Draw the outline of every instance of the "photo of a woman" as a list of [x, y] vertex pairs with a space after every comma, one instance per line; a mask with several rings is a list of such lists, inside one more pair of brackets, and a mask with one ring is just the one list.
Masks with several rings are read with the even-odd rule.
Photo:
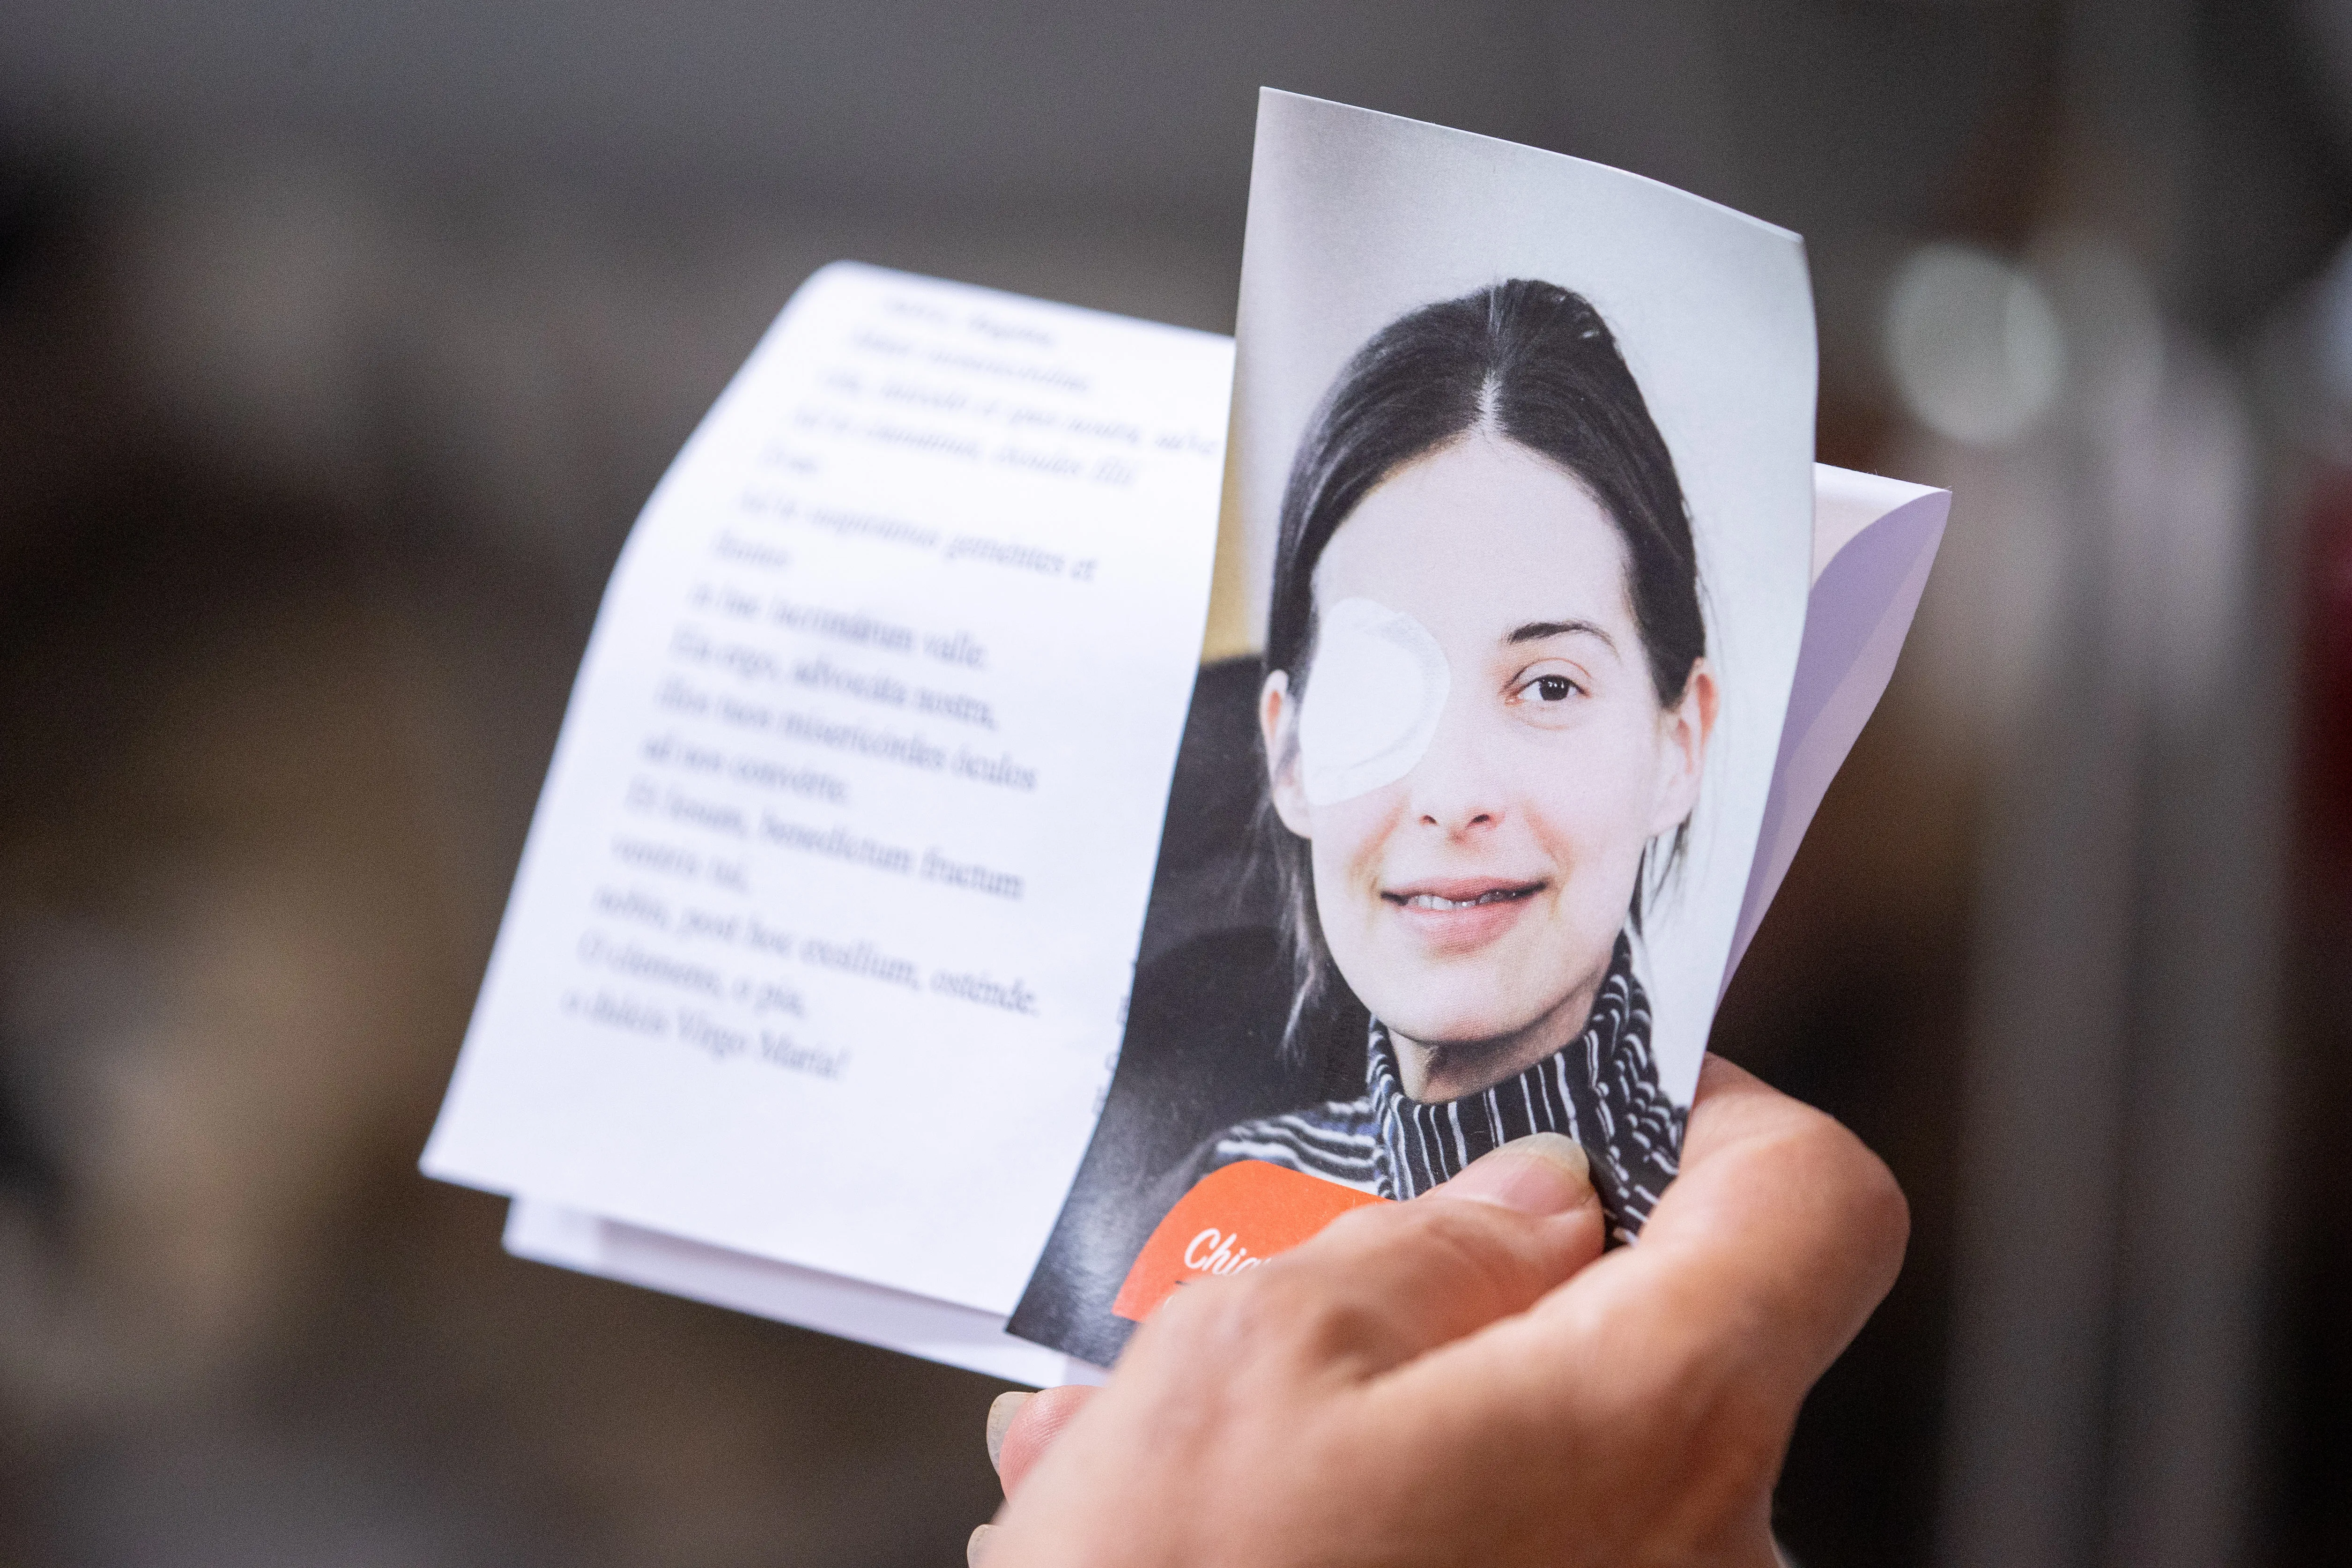
[[1549, 1131], [1580, 1144], [1618, 1243], [1633, 1241], [1668, 1190], [1758, 856], [1812, 585], [1815, 358], [1809, 276], [1796, 236], [1659, 184], [1566, 156], [1269, 90], [1263, 96], [1235, 332], [1237, 353], [1216, 598], [1166, 809], [1151, 896], [1095, 1133], [1007, 1331], [1107, 1366], [1170, 1289], [1282, 1252], [1354, 1204], [1418, 1196], [1512, 1138]]
[[1271, 804], [1262, 826], [1282, 891], [1297, 1020], [1341, 984], [1371, 1014], [1364, 1094], [1231, 1126], [1198, 1151], [1181, 1185], [1236, 1160], [1259, 1160], [1393, 1198], [1413, 1197], [1509, 1138], [1552, 1130], [1582, 1143], [1619, 1238], [1634, 1234], [1675, 1171], [1684, 1111], [1661, 1088], [1649, 1041], [1650, 1006], [1634, 959], [1643, 902], [1668, 884], [1696, 800], [1717, 705], [1690, 521], [1673, 461], [1607, 325], [1582, 296], [1549, 282], [1517, 279], [1412, 312], [1374, 335], [1342, 370], [1302, 439], [1284, 496], [1259, 710]]

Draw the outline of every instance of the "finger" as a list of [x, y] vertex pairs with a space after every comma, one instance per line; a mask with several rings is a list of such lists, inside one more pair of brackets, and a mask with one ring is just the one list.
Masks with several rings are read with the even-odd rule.
[[1033, 1394], [1011, 1393], [1000, 1396], [991, 1406], [988, 1433], [991, 1458], [1008, 1496], [1097, 1390], [1087, 1385], [1068, 1385], [1042, 1390]]
[[1735, 1065], [1709, 1056], [1702, 1069], [1699, 1098], [1690, 1121], [1681, 1175], [1668, 1188], [1629, 1258], [1641, 1262], [1635, 1271], [1686, 1275], [1695, 1289], [1727, 1289], [1769, 1337], [1773, 1353], [1762, 1363], [1801, 1394], [1847, 1345], [1892, 1287], [1901, 1267], [1909, 1230], [1908, 1205], [1884, 1163], [1837, 1121], [1773, 1089]]
[[1247, 1363], [1348, 1380], [1367, 1378], [1507, 1314], [1524, 1310], [1601, 1253], [1603, 1220], [1580, 1149], [1565, 1138], [1539, 1134], [1495, 1150], [1439, 1191], [1411, 1203], [1366, 1206], [1343, 1215], [1318, 1236], [1257, 1269], [1185, 1288], [1139, 1336], [1138, 1350], [1225, 1364]]
[[1538, 1132], [1512, 1142], [1477, 1160], [1458, 1175], [1421, 1195], [1421, 1201], [1473, 1199], [1534, 1215], [1560, 1214], [1593, 1199], [1588, 1154], [1575, 1140], [1555, 1132]]
[[1843, 1126], [1717, 1058], [1707, 1058], [1688, 1127], [1681, 1173], [1657, 1205], [1637, 1244], [1611, 1254], [1521, 1320], [1465, 1342], [1398, 1375], [1417, 1384], [1508, 1382], [1540, 1409], [1570, 1384], [1584, 1387], [1581, 1408], [1589, 1408], [1597, 1374], [1628, 1419], [1664, 1400], [1698, 1406], [1736, 1400], [1758, 1421], [1792, 1420], [1797, 1403], [1866, 1320], [1895, 1278], [1907, 1234], [1907, 1208], [1886, 1167]]
[[[1839, 1124], [1710, 1058], [1688, 1127], [1683, 1166], [1636, 1242], [1584, 1268], [1527, 1312], [1505, 1319], [1395, 1370], [1368, 1388], [1363, 1420], [1377, 1427], [1409, 1423], [1429, 1444], [1474, 1443], [1496, 1457], [1491, 1492], [1524, 1500], [1526, 1518], [1489, 1509], [1481, 1527], [1502, 1535], [1541, 1529], [1552, 1477], [1579, 1473], [1617, 1500], [1597, 1530], [1678, 1542], [1701, 1558], [1736, 1543], [1742, 1558], [1766, 1552], [1769, 1492], [1802, 1395], [1882, 1298], [1898, 1267], [1908, 1219], [1886, 1169]], [[1681, 1456], [1675, 1467], [1654, 1463], [1659, 1452]]]

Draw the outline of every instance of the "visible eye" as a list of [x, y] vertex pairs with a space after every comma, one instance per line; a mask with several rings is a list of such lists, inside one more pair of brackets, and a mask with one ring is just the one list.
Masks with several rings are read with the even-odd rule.
[[1524, 679], [1512, 695], [1514, 701], [1544, 705], [1555, 705], [1568, 702], [1571, 698], [1589, 694], [1581, 684], [1566, 673], [1546, 672], [1534, 675]]

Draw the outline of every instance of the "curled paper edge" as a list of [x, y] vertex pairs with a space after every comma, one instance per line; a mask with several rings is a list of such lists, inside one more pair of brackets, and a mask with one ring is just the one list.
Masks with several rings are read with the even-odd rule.
[[1948, 491], [1817, 464], [1813, 582], [1798, 661], [1754, 858], [1718, 992], [1719, 1002], [1793, 860], [1809, 825], [1892, 677], [1943, 536], [1952, 499]]

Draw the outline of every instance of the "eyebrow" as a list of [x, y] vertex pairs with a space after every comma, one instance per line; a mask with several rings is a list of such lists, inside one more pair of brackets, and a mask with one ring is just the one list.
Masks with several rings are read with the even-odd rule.
[[1596, 637], [1613, 653], [1617, 651], [1613, 638], [1601, 627], [1591, 622], [1580, 619], [1556, 622], [1534, 622], [1522, 625], [1511, 632], [1505, 640], [1507, 646], [1541, 640], [1561, 635], [1582, 634]]

